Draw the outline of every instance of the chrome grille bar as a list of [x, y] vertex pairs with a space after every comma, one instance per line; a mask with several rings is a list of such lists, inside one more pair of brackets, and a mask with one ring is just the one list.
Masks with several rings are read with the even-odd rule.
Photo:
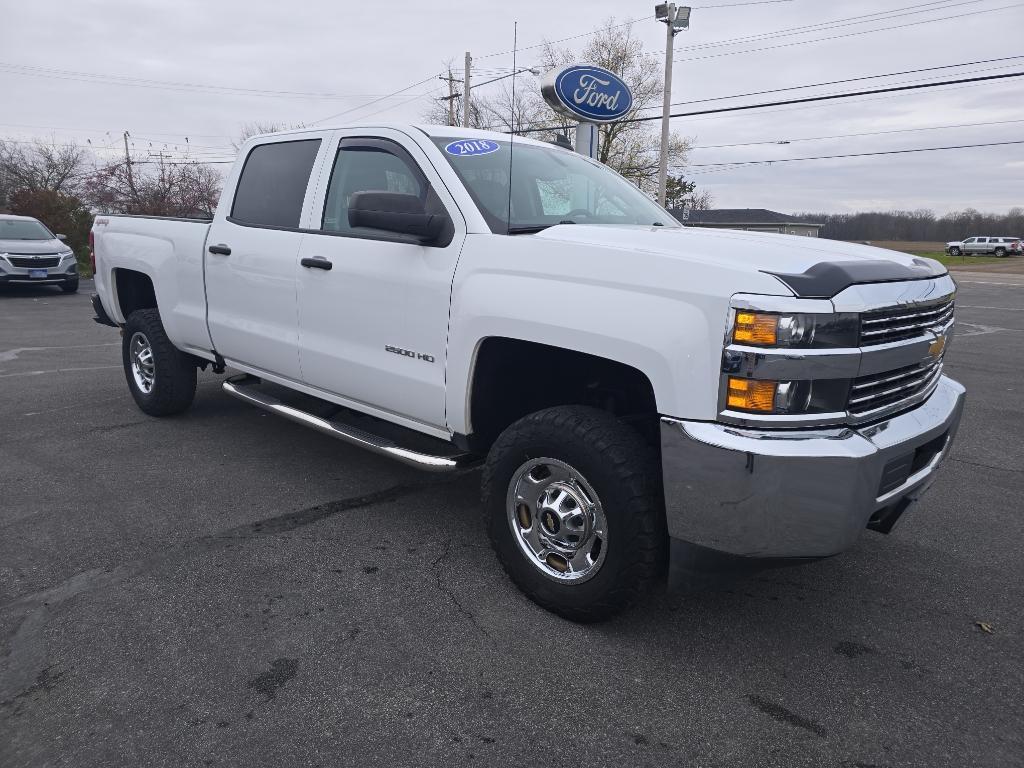
[[929, 329], [939, 326], [946, 326], [952, 321], [954, 313], [954, 297], [950, 296], [940, 301], [872, 311], [861, 316], [860, 346], [869, 346], [910, 339], [926, 335]]
[[912, 404], [927, 395], [937, 384], [942, 372], [942, 363], [940, 359], [934, 362], [915, 366], [881, 375], [865, 377], [855, 380], [848, 403], [848, 410], [853, 417], [862, 418], [883, 410], [897, 410], [903, 406]]
[[889, 322], [895, 317], [902, 321], [918, 317], [923, 317], [935, 315], [947, 315], [952, 314], [953, 308], [950, 304], [946, 306], [923, 312], [896, 315], [871, 319], [865, 319], [862, 324], [870, 325]]

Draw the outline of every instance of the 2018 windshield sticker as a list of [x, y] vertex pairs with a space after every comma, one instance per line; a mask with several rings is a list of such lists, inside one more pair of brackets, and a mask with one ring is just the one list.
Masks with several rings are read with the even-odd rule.
[[451, 142], [444, 147], [446, 153], [453, 156], [473, 156], [489, 154], [498, 151], [500, 147], [499, 143], [495, 141], [483, 139], [464, 139]]

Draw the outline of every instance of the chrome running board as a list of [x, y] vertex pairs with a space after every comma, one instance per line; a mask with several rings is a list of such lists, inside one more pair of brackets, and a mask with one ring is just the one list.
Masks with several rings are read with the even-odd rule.
[[246, 375], [225, 380], [222, 385], [223, 390], [234, 397], [345, 442], [393, 459], [422, 470], [433, 472], [452, 472], [471, 467], [479, 460], [470, 454], [456, 453], [449, 455], [432, 455], [404, 448], [389, 439], [371, 433], [353, 426], [322, 418], [289, 405], [271, 395], [257, 390], [260, 380]]

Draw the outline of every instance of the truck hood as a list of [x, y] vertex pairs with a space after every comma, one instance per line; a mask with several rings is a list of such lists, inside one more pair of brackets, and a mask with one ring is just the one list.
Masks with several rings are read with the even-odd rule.
[[20, 240], [0, 239], [0, 254], [25, 255], [54, 255], [71, 249], [58, 239], [42, 240]]
[[716, 264], [774, 275], [799, 295], [829, 297], [851, 284], [928, 278], [944, 274], [946, 270], [939, 262], [880, 248], [826, 239], [768, 233], [688, 227], [674, 228], [637, 226], [633, 227], [589, 225], [557, 225], [537, 233], [535, 237], [613, 249]]

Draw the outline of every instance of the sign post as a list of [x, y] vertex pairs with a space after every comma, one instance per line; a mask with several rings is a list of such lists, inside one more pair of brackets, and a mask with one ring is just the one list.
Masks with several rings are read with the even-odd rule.
[[633, 103], [632, 94], [627, 84], [615, 73], [595, 65], [575, 65], [548, 72], [544, 77], [541, 88], [544, 99], [556, 112], [579, 121], [575, 131], [575, 151], [596, 160], [599, 148], [599, 125], [613, 122], [622, 118], [631, 110]]
[[581, 122], [576, 126], [574, 147], [575, 151], [592, 159], [596, 159], [598, 155], [599, 135], [598, 124], [591, 122]]

